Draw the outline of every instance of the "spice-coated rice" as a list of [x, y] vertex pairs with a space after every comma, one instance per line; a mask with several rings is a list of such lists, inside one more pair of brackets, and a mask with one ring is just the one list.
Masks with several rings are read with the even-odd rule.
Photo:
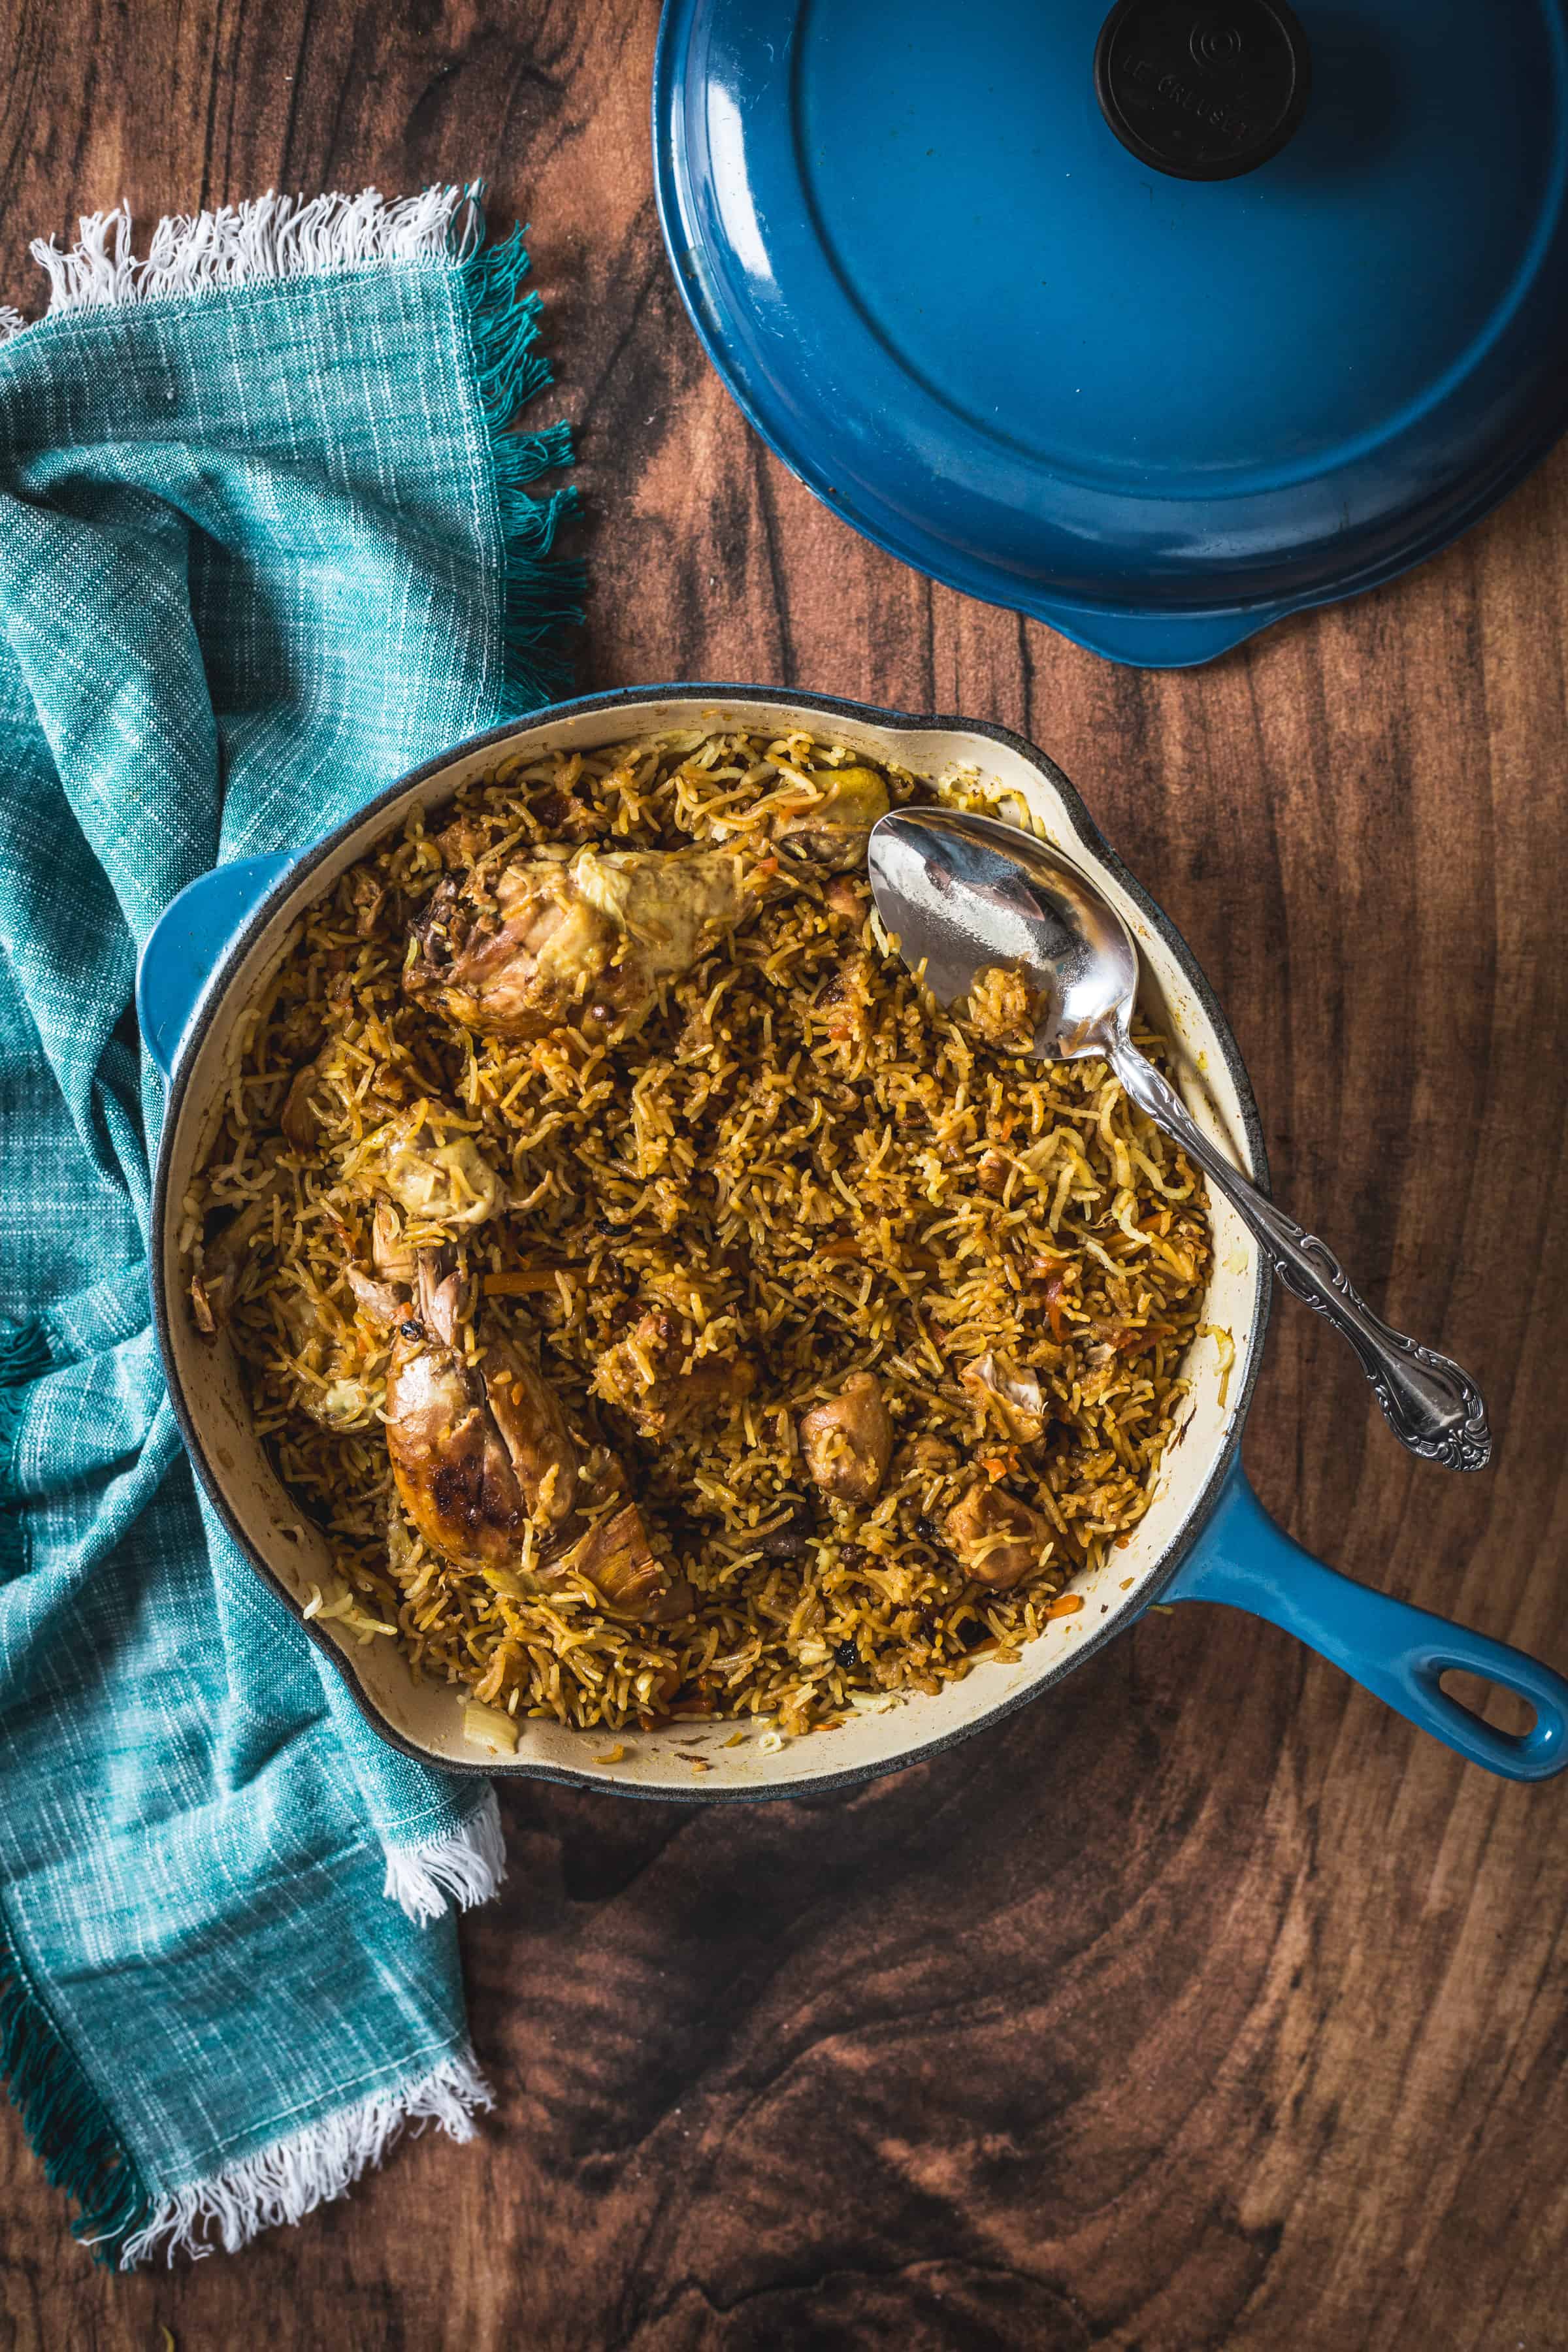
[[[935, 1007], [880, 936], [861, 866], [842, 876], [769, 849], [772, 813], [865, 755], [810, 738], [686, 733], [574, 754], [504, 760], [429, 832], [416, 816], [349, 870], [300, 926], [267, 992], [243, 1023], [223, 1116], [186, 1203], [185, 1244], [198, 1291], [226, 1232], [244, 1240], [227, 1323], [282, 1482], [327, 1539], [335, 1573], [311, 1605], [367, 1640], [397, 1642], [418, 1675], [454, 1680], [490, 1710], [610, 1733], [678, 1715], [756, 1717], [787, 1736], [835, 1720], [879, 1694], [939, 1688], [984, 1654], [1010, 1654], [1076, 1600], [1070, 1585], [1143, 1515], [1184, 1398], [1184, 1360], [1201, 1323], [1212, 1244], [1201, 1184], [1177, 1149], [1132, 1108], [1103, 1064], [1047, 1066], [1005, 1050], [1023, 1034], [1010, 974], [963, 1020]], [[395, 1500], [384, 1432], [387, 1339], [357, 1314], [344, 1264], [369, 1246], [368, 1142], [415, 1105], [442, 1143], [468, 1139], [507, 1187], [507, 1207], [461, 1229], [468, 1259], [485, 1282], [468, 1347], [500, 1330], [534, 1348], [584, 1448], [613, 1446], [656, 1551], [690, 1580], [693, 1612], [662, 1626], [617, 1615], [580, 1576], [553, 1591], [458, 1567], [426, 1543]], [[568, 1025], [531, 1045], [479, 1036], [403, 990], [410, 927], [456, 855], [563, 842], [652, 849], [737, 843], [762, 874], [756, 909], [670, 986], [637, 1034], [601, 1040]], [[747, 1360], [756, 1385], [710, 1420], [647, 1440], [593, 1386], [598, 1365], [652, 1305], [675, 1318], [689, 1366]], [[805, 1473], [800, 1422], [857, 1370], [872, 1374], [893, 1426], [892, 1466], [873, 1503], [834, 1501]], [[1037, 1513], [1046, 1533], [1031, 1572], [1005, 1591], [966, 1575], [949, 1541], [949, 1514], [991, 1486]], [[320, 1133], [300, 1149], [279, 1125], [295, 1072], [316, 1056]], [[932, 796], [931, 785], [885, 769], [893, 802]], [[453, 1155], [452, 1201], [466, 1198], [461, 1153]]]

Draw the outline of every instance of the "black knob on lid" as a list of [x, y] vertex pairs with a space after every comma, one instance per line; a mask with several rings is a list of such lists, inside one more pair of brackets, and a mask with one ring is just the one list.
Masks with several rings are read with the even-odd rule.
[[1097, 94], [1106, 121], [1122, 144], [1143, 163], [1168, 174], [1196, 180], [1221, 180], [1250, 171], [1278, 152], [1297, 129], [1311, 82], [1310, 52], [1300, 26], [1285, 0], [1217, 0], [1217, 5], [1198, 5], [1198, 0], [1119, 0], [1101, 28], [1093, 62]]

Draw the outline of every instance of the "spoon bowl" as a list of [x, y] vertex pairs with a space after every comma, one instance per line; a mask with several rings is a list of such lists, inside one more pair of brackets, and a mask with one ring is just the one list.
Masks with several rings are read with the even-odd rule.
[[1139, 978], [1136, 948], [1121, 916], [1087, 876], [1034, 836], [996, 820], [942, 809], [909, 808], [882, 818], [870, 835], [868, 867], [879, 914], [911, 969], [924, 963], [923, 984], [943, 1007], [966, 999], [982, 971], [1001, 967], [1024, 972], [1038, 992], [1040, 1007], [1031, 1053], [1042, 1059], [1077, 1059], [1107, 1053], [1109, 1037], [1129, 1030]]
[[942, 807], [892, 811], [870, 833], [867, 865], [878, 915], [902, 958], [943, 1007], [966, 1000], [981, 973], [999, 968], [1016, 972], [1031, 986], [1038, 1006], [1030, 1054], [1046, 1061], [1103, 1057], [1132, 1103], [1173, 1138], [1258, 1234], [1285, 1287], [1334, 1324], [1352, 1344], [1394, 1434], [1416, 1454], [1458, 1469], [1479, 1469], [1490, 1459], [1491, 1440], [1480, 1391], [1458, 1364], [1394, 1329], [1365, 1306], [1329, 1246], [1299, 1226], [1249, 1182], [1197, 1127], [1175, 1089], [1131, 1042], [1131, 1024], [1139, 978], [1138, 952], [1127, 928], [1094, 879], [1047, 842], [997, 820]]

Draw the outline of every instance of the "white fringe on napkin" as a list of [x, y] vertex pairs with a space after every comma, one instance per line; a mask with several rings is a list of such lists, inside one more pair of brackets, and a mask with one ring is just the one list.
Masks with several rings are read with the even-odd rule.
[[[473, 2138], [476, 2113], [492, 2108], [493, 2096], [468, 2050], [401, 2091], [379, 2094], [161, 2200], [147, 2223], [126, 2242], [120, 2257], [121, 2270], [131, 2270], [160, 2255], [200, 2257], [220, 2247], [232, 2253], [264, 2229], [296, 2222], [320, 2204], [338, 2199], [371, 2167], [379, 2165], [403, 2127], [435, 2123], [458, 2142]], [[489, 1787], [475, 1814], [460, 1830], [416, 1847], [387, 1848], [384, 1893], [414, 1919], [427, 1924], [454, 1904], [464, 1910], [492, 1897], [506, 1874], [504, 1840], [496, 1792]]]
[[237, 2252], [263, 2229], [298, 2221], [320, 2204], [342, 2197], [367, 2168], [378, 2165], [403, 2127], [434, 2123], [459, 2142], [474, 2137], [476, 2112], [490, 2109], [494, 2101], [469, 2051], [445, 2060], [423, 2079], [399, 2091], [377, 2095], [161, 2200], [148, 2223], [124, 2244], [119, 2265], [128, 2271], [157, 2256], [201, 2258], [216, 2248]]
[[[326, 194], [310, 199], [278, 194], [189, 215], [167, 215], [157, 223], [144, 260], [132, 252], [132, 221], [126, 204], [80, 219], [77, 245], [62, 251], [52, 239], [34, 241], [29, 250], [50, 278], [49, 316], [380, 263], [467, 258], [480, 240], [483, 224], [477, 186], [439, 185], [389, 203], [373, 187], [354, 195]], [[26, 324], [15, 310], [0, 310], [0, 338]]]
[[473, 1817], [460, 1830], [421, 1846], [385, 1848], [387, 1868], [383, 1892], [412, 1918], [423, 1924], [438, 1917], [448, 1908], [448, 1898], [463, 1910], [487, 1901], [496, 1893], [506, 1873], [505, 1845], [497, 1797], [491, 1786]]

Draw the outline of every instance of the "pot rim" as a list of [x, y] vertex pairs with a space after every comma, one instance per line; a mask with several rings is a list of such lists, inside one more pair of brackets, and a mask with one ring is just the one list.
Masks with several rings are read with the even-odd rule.
[[1208, 1476], [1178, 1534], [1150, 1574], [1137, 1612], [1102, 1625], [1040, 1676], [952, 1729], [862, 1764], [776, 1787], [692, 1789], [679, 1795], [552, 1763], [494, 1758], [472, 1763], [436, 1758], [392, 1727], [357, 1678], [350, 1657], [310, 1620], [228, 1507], [177, 1374], [164, 1264], [173, 1158], [199, 1045], [227, 998], [238, 970], [279, 907], [326, 860], [414, 789], [477, 752], [579, 714], [653, 701], [763, 702], [890, 730], [978, 736], [1006, 747], [1050, 780], [1089, 851], [1116, 878], [1160, 935], [1213, 1025], [1236, 1095], [1256, 1181], [1266, 1193], [1271, 1190], [1259, 1113], [1239, 1048], [1213, 990], [1180, 931], [1103, 836], [1076, 788], [1047, 753], [1011, 729], [959, 715], [911, 713], [806, 690], [699, 679], [616, 688], [549, 704], [451, 745], [405, 772], [291, 860], [226, 942], [182, 1040], [167, 1090], [153, 1173], [151, 1211], [153, 1318], [171, 1405], [195, 1475], [242, 1556], [340, 1675], [356, 1706], [376, 1735], [412, 1761], [458, 1778], [537, 1780], [643, 1801], [752, 1804], [837, 1792], [933, 1758], [1038, 1699], [1121, 1634], [1166, 1590], [1210, 1520], [1235, 1461], [1258, 1376], [1271, 1305], [1272, 1282], [1267, 1256], [1258, 1251], [1251, 1340]]

